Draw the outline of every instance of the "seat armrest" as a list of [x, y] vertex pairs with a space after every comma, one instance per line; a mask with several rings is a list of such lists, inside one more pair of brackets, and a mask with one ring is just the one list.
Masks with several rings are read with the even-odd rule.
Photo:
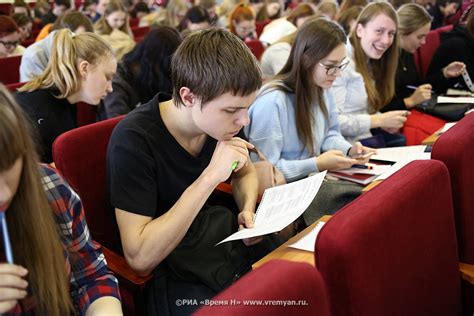
[[474, 285], [474, 264], [468, 264], [460, 262], [460, 264], [459, 262], [461, 274], [463, 279], [473, 285]]
[[124, 280], [136, 286], [140, 287], [144, 287], [145, 283], [151, 279], [153, 275], [148, 275], [144, 277], [140, 276], [133, 271], [128, 264], [125, 259], [125, 258], [117, 254], [111, 250], [106, 247], [102, 246], [102, 249], [108, 264], [108, 268], [119, 277]]

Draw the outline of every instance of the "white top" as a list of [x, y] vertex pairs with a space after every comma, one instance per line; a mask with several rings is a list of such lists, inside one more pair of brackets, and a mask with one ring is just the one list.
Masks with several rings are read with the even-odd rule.
[[[348, 57], [349, 63], [348, 67], [343, 71], [341, 76], [336, 78], [331, 89], [338, 110], [340, 123], [341, 133], [349, 142], [353, 143], [358, 140], [372, 136], [370, 132], [371, 125], [371, 121], [368, 109], [368, 96], [365, 87], [364, 79], [361, 74], [356, 71], [355, 67], [355, 63], [353, 59]], [[348, 52], [352, 52], [351, 47], [348, 47]], [[353, 54], [348, 53], [349, 57]]]
[[291, 34], [297, 30], [296, 26], [291, 23], [292, 22], [287, 21], [285, 17], [274, 20], [265, 26], [259, 40], [266, 43], [270, 44], [270, 45], [276, 42], [283, 37], [287, 35]]
[[283, 67], [287, 61], [290, 54], [291, 48], [291, 44], [284, 42], [280, 42], [270, 46], [266, 49], [261, 57], [261, 67], [264, 79], [270, 78], [278, 73]]

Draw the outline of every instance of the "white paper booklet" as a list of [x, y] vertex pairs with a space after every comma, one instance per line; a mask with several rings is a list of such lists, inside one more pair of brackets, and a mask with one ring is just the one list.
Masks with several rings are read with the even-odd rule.
[[224, 242], [254, 237], [276, 232], [281, 230], [294, 221], [304, 212], [311, 203], [319, 190], [327, 171], [324, 171], [298, 181], [283, 185], [267, 189], [265, 191], [259, 206], [257, 210], [253, 228], [249, 229], [245, 228], [235, 233], [218, 243], [217, 245]]
[[375, 180], [382, 180], [386, 179], [401, 169], [409, 163], [415, 160], [427, 160], [431, 159], [431, 153], [429, 152], [421, 152], [423, 153], [412, 154], [410, 157], [403, 160], [398, 161], [393, 165], [386, 171], [377, 177]]
[[399, 147], [381, 148], [377, 149], [377, 154], [370, 157], [372, 159], [376, 160], [391, 161], [395, 162], [410, 159], [410, 157], [413, 157], [420, 153], [424, 153], [427, 146], [423, 145], [417, 145], [415, 146], [407, 146]]
[[474, 97], [450, 97], [438, 96], [437, 101], [437, 103], [474, 103]]
[[320, 230], [321, 230], [325, 223], [326, 222], [319, 222], [308, 234], [304, 236], [293, 244], [289, 245], [290, 247], [307, 251], [314, 252], [315, 247], [315, 243]]

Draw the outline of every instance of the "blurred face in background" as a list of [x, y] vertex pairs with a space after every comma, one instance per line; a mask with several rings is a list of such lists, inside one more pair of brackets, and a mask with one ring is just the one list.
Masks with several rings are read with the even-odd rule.
[[416, 50], [426, 42], [425, 40], [428, 33], [429, 32], [431, 27], [431, 23], [427, 23], [427, 24], [415, 31], [410, 34], [406, 35], [400, 35], [400, 45], [402, 49], [409, 53], [415, 53]]
[[11, 54], [12, 54], [18, 45], [20, 41], [20, 34], [19, 32], [16, 32], [0, 37], [0, 57], [7, 57]]
[[125, 24], [127, 15], [125, 12], [119, 11], [115, 11], [108, 15], [105, 18], [107, 22], [112, 29], [119, 29]]

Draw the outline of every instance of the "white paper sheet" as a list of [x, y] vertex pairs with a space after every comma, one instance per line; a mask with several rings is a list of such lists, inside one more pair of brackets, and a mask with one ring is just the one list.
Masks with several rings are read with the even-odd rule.
[[404, 160], [409, 159], [414, 156], [425, 151], [427, 146], [423, 145], [417, 145], [415, 146], [409, 146], [397, 147], [383, 148], [377, 149], [377, 154], [372, 156], [371, 159], [387, 161], [391, 161], [395, 162]]
[[446, 123], [443, 127], [443, 128], [438, 131], [437, 130], [437, 134], [442, 134], [448, 130], [455, 125], [456, 125], [457, 122], [454, 122], [450, 123]]
[[322, 228], [324, 226], [325, 222], [319, 222], [309, 233], [294, 243], [290, 245], [289, 246], [293, 248], [299, 249], [307, 251], [314, 252], [315, 244], [317, 236]]
[[438, 96], [437, 101], [437, 103], [474, 103], [474, 97], [452, 97]]
[[313, 200], [321, 185], [327, 172], [325, 171], [316, 174], [304, 179], [287, 184], [267, 189], [265, 191], [260, 204], [257, 210], [253, 228], [249, 229], [243, 229], [231, 235], [217, 244], [229, 241], [259, 236], [279, 231], [297, 219], [307, 208]]
[[427, 153], [423, 152], [423, 153], [412, 154], [412, 156], [411, 157], [397, 162], [393, 165], [385, 172], [378, 176], [375, 180], [375, 181], [379, 180], [383, 180], [386, 179], [395, 173], [409, 163], [415, 160], [427, 160], [431, 159], [431, 153], [427, 152]]

